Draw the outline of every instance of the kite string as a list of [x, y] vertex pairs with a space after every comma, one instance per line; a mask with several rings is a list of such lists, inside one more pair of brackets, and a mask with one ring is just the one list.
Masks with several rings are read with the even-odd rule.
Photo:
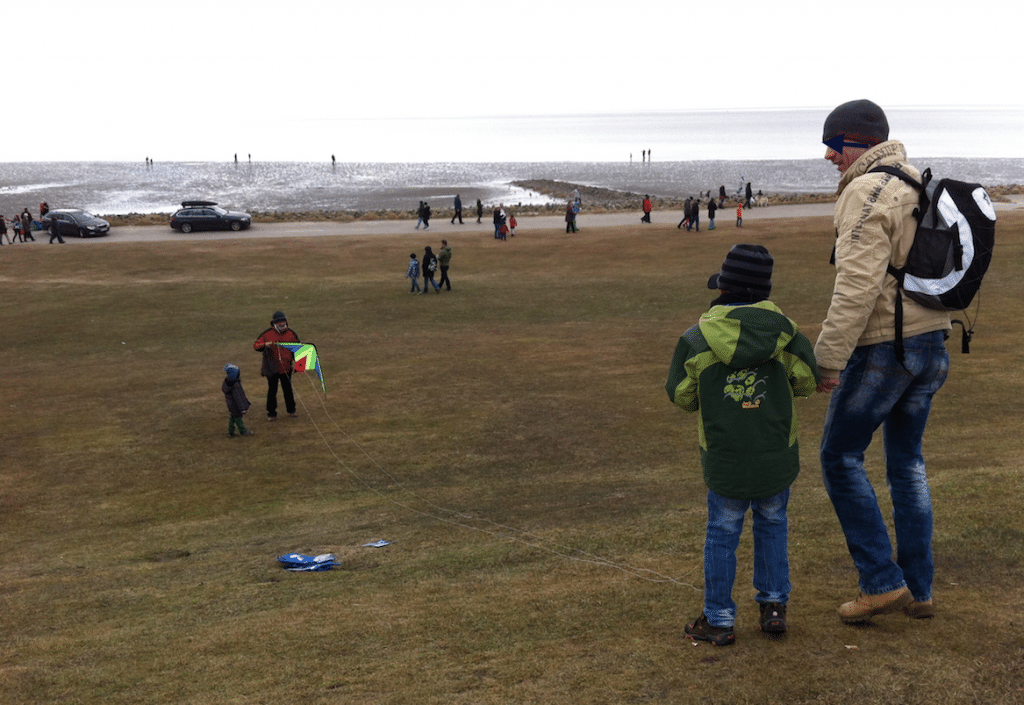
[[[671, 583], [697, 590], [701, 588], [651, 569], [634, 567], [575, 548], [560, 544], [540, 535], [440, 506], [407, 488], [385, 468], [362, 446], [335, 421], [327, 409], [323, 397], [319, 396], [322, 410], [336, 430], [400, 490], [420, 502], [442, 514], [419, 509], [388, 495], [362, 478], [335, 451], [323, 431], [313, 418], [301, 395], [295, 394], [324, 444], [339, 465], [360, 484], [386, 501], [416, 514], [451, 525], [501, 538], [578, 562], [610, 567], [643, 580], [655, 583]], [[481, 522], [490, 525], [493, 529], [471, 525], [467, 521]], [[311, 387], [315, 393], [316, 389], [310, 379]], [[550, 545], [541, 545], [536, 542], [543, 542]]]

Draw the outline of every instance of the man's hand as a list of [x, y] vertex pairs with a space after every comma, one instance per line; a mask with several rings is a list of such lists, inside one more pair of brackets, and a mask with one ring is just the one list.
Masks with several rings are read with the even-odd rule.
[[840, 380], [837, 378], [822, 377], [818, 384], [817, 383], [816, 391], [820, 393], [829, 393], [834, 389], [839, 386]]

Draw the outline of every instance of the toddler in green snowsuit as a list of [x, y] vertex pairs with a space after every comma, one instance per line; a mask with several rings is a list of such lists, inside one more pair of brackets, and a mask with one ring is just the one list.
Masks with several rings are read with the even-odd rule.
[[222, 387], [229, 413], [228, 436], [233, 438], [237, 435], [248, 436], [254, 435], [246, 427], [242, 418], [251, 405], [245, 394], [240, 378], [240, 369], [235, 365], [229, 364], [224, 367], [225, 377]]

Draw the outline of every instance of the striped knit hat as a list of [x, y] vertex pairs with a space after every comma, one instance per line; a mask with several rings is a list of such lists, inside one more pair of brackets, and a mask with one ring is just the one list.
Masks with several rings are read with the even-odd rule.
[[721, 272], [712, 275], [708, 281], [708, 288], [743, 294], [750, 294], [752, 298], [759, 300], [768, 298], [771, 293], [772, 282], [773, 258], [765, 246], [749, 244], [738, 244], [733, 246], [723, 262]]

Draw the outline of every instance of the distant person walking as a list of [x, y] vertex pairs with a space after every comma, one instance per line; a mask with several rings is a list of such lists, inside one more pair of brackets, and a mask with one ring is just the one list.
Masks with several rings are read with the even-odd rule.
[[651, 218], [652, 204], [649, 195], [645, 195], [642, 204], [643, 215], [640, 222], [647, 223], [651, 223]]
[[720, 208], [724, 208], [724, 204], [727, 197], [726, 193], [726, 189], [724, 185], [720, 185], [719, 194], [719, 201], [718, 205]]
[[429, 220], [431, 216], [431, 209], [428, 203], [424, 201], [423, 208], [423, 218], [424, 230], [429, 230]]
[[691, 205], [691, 225], [697, 232], [701, 232], [699, 225], [700, 219], [699, 215], [700, 211], [700, 198], [695, 198]]
[[440, 280], [437, 287], [445, 286], [446, 291], [451, 291], [451, 284], [448, 273], [452, 255], [452, 251], [447, 240], [442, 240], [442, 246], [439, 251], [437, 256], [440, 273]]
[[683, 218], [677, 225], [677, 230], [685, 226], [688, 231], [690, 227], [689, 222], [690, 221], [692, 197], [688, 197], [684, 203], [683, 208]]
[[477, 221], [478, 224], [482, 222], [483, 209], [483, 205], [479, 197], [476, 202], [476, 209], [478, 218]]
[[425, 202], [421, 201], [420, 200], [417, 211], [418, 221], [414, 229], [419, 229], [423, 224], [423, 219]]
[[752, 199], [753, 195], [752, 190], [752, 186], [750, 182], [747, 182], [745, 189], [745, 207], [748, 208], [752, 207]]
[[35, 241], [34, 237], [31, 233], [32, 229], [32, 219], [30, 213], [26, 207], [20, 216], [22, 231], [22, 236], [23, 240], [28, 239]]
[[743, 202], [739, 201], [737, 204], [736, 217], [736, 227], [742, 227]]
[[431, 285], [437, 293], [440, 293], [440, 288], [433, 278], [438, 268], [438, 260], [431, 247], [426, 245], [422, 260], [422, 271], [424, 280], [423, 293], [429, 292]]
[[411, 253], [406, 275], [406, 279], [411, 279], [411, 284], [410, 293], [413, 294], [420, 293], [421, 289], [419, 284], [420, 266], [416, 253]]
[[454, 214], [451, 220], [452, 225], [458, 218], [460, 224], [464, 224], [462, 217], [462, 204], [461, 200], [460, 195], [456, 194], [454, 201]]
[[495, 229], [495, 233], [494, 235], [495, 239], [501, 239], [501, 230], [506, 222], [506, 215], [503, 208], [503, 204], [501, 204], [493, 211], [493, 224]]
[[6, 220], [2, 214], [0, 214], [0, 245], [3, 245], [3, 240], [5, 236], [8, 238], [8, 244], [12, 244], [8, 231]]
[[715, 225], [715, 216], [718, 206], [714, 198], [710, 198], [708, 205], [708, 213], [709, 225], [708, 230], [714, 230], [716, 226]]
[[566, 225], [566, 233], [573, 233], [578, 231], [576, 223], [576, 212], [574, 203], [570, 201], [567, 205], [565, 217]]
[[66, 244], [59, 231], [60, 227], [58, 217], [51, 217], [48, 230], [50, 235], [49, 244], [53, 244], [55, 239], [61, 244]]

